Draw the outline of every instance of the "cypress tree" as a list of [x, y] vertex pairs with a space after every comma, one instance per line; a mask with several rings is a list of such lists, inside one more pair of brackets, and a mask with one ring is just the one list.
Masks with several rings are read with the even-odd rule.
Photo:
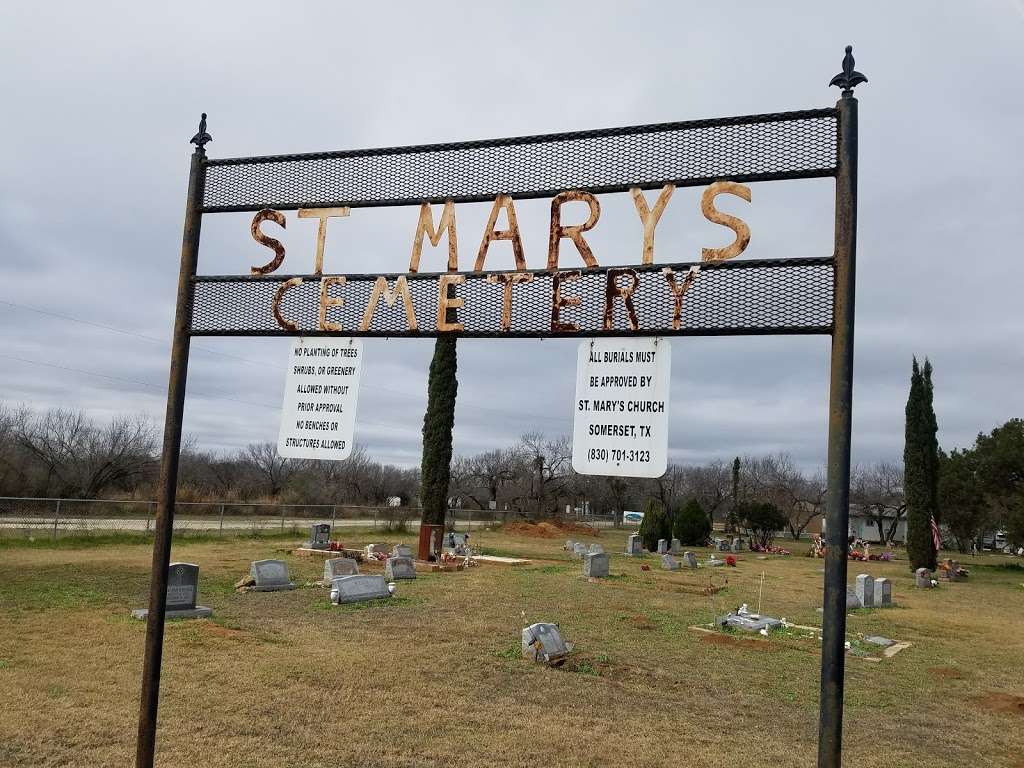
[[739, 524], [739, 486], [740, 464], [740, 459], [737, 455], [734, 459], [732, 467], [732, 500], [731, 507], [727, 515], [726, 523], [725, 527], [727, 532], [734, 532], [737, 528]]
[[457, 369], [456, 339], [455, 335], [439, 335], [436, 340], [433, 358], [429, 369], [428, 388], [428, 400], [423, 427], [423, 445], [421, 465], [421, 498], [423, 523], [443, 525], [446, 517], [452, 452], [452, 435], [455, 406], [458, 384], [456, 375]]
[[937, 422], [933, 406], [932, 367], [927, 357], [922, 371], [915, 357], [913, 361], [911, 383], [906, 409], [904, 464], [904, 490], [907, 509], [907, 546], [911, 570], [923, 567], [933, 570], [937, 567], [937, 555], [932, 538], [931, 521], [933, 515], [938, 521], [938, 485], [939, 463], [937, 437]]

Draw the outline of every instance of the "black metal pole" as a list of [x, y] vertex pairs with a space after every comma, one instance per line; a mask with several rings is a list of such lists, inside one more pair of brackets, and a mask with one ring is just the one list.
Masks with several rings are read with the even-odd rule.
[[832, 341], [827, 464], [828, 471], [823, 628], [821, 664], [818, 768], [840, 768], [842, 756], [842, 732], [845, 656], [846, 599], [853, 374], [857, 192], [857, 102], [851, 88], [867, 79], [853, 71], [853, 59], [848, 46], [843, 75], [836, 76], [832, 83], [845, 88], [838, 104], [838, 166], [836, 185], [834, 312]]
[[205, 154], [204, 144], [211, 139], [205, 131], [205, 113], [198, 134], [192, 140], [196, 147], [191, 159], [171, 355], [167, 404], [165, 418], [151, 574], [136, 752], [136, 768], [153, 768], [165, 618], [166, 596], [171, 547], [189, 351], [193, 296], [193, 281], [196, 271], [200, 236]]

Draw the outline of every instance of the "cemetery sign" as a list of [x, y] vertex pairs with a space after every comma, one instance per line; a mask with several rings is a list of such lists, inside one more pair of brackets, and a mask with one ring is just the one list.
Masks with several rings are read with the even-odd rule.
[[[841, 70], [829, 83], [843, 90], [836, 106], [808, 110], [444, 144], [221, 159], [208, 159], [205, 113], [194, 138], [181, 254], [153, 552], [136, 760], [137, 768], [153, 765], [167, 586], [190, 339], [195, 336], [456, 336], [469, 338], [647, 336], [750, 334], [826, 334], [831, 336], [828, 442], [827, 541], [819, 729], [818, 767], [840, 766], [844, 668], [846, 570], [852, 401], [857, 172], [857, 102], [852, 90], [867, 79], [856, 70], [849, 46]], [[752, 183], [811, 178], [835, 179], [835, 246], [832, 253], [802, 258], [736, 259], [750, 239], [749, 226], [716, 205], [723, 194], [753, 201]], [[408, 205], [419, 212], [410, 218], [411, 258], [406, 274], [324, 272], [323, 253], [328, 232], [360, 208]], [[705, 248], [687, 261], [656, 261], [655, 232], [676, 188], [701, 186], [704, 217], [733, 231], [733, 242], [722, 249]], [[250, 234], [274, 256], [243, 274], [197, 275], [202, 217], [227, 212], [251, 212]], [[637, 257], [630, 267], [601, 267], [586, 238], [601, 219], [600, 194], [630, 193], [637, 213]], [[527, 265], [516, 216], [516, 200], [549, 198], [548, 247], [544, 264]], [[457, 204], [489, 202], [492, 209], [471, 269], [461, 271], [456, 237]], [[317, 225], [317, 244], [310, 269], [296, 272], [276, 229], [287, 227], [286, 210]], [[437, 273], [419, 272], [424, 239], [437, 247], [447, 238], [447, 270]], [[509, 241], [514, 259], [495, 270], [494, 241]]]

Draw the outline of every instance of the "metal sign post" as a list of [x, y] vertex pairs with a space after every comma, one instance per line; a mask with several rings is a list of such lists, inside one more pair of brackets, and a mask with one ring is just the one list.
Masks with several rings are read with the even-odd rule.
[[[470, 338], [831, 334], [832, 340], [828, 443], [827, 535], [818, 768], [839, 768], [841, 761], [852, 392], [856, 221], [857, 106], [852, 89], [867, 79], [857, 72], [848, 46], [842, 72], [830, 82], [844, 90], [835, 108], [436, 145], [211, 160], [206, 157], [206, 114], [194, 138], [184, 229], [158, 495], [135, 768], [153, 766], [168, 574], [190, 337], [195, 336], [454, 336]], [[830, 177], [836, 180], [835, 250], [831, 256], [731, 261], [746, 247], [750, 229], [714, 209], [714, 195], [728, 193], [751, 199], [744, 183]], [[421, 206], [417, 243], [408, 274], [323, 275], [322, 255], [329, 220], [359, 207]], [[737, 241], [725, 249], [703, 249], [700, 262], [656, 263], [652, 230], [673, 188], [707, 185], [701, 210], [708, 219], [734, 229]], [[201, 219], [204, 214], [253, 211], [252, 238], [275, 251], [275, 260], [244, 275], [197, 276]], [[582, 235], [599, 221], [599, 193], [631, 192], [645, 229], [641, 263], [628, 267], [600, 267]], [[492, 216], [472, 272], [458, 272], [456, 248], [449, 242], [449, 272], [429, 274], [417, 272], [423, 235], [436, 246], [445, 232], [454, 234], [455, 203], [493, 202]], [[283, 226], [283, 211], [296, 211], [300, 218], [319, 218], [318, 251], [312, 274], [275, 274], [287, 257], [284, 246], [261, 230], [263, 224]], [[516, 228], [515, 200], [552, 197], [551, 236], [546, 269], [527, 270]], [[490, 239], [513, 239], [517, 269], [503, 272], [483, 269]], [[591, 215], [582, 225], [561, 222], [559, 205], [570, 199], [588, 203]], [[559, 267], [559, 244], [567, 262], [574, 244], [585, 267]], [[657, 204], [649, 209], [641, 190], [661, 189]], [[493, 227], [500, 209], [508, 219], [506, 231]], [[436, 228], [430, 205], [445, 206]]]

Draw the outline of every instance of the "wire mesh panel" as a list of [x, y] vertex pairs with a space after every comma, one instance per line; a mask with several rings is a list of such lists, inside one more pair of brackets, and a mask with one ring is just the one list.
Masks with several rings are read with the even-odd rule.
[[837, 165], [837, 122], [835, 109], [814, 110], [446, 144], [307, 154], [207, 160], [202, 212], [216, 212], [339, 206], [361, 207], [416, 204], [451, 199], [457, 202], [487, 201], [502, 193], [517, 198], [546, 197], [568, 189], [618, 193], [631, 187], [654, 188], [670, 182], [680, 186], [704, 185], [718, 179], [748, 181], [833, 176]]
[[[455, 291], [464, 304], [456, 312], [465, 337], [509, 337], [627, 335], [707, 335], [777, 333], [827, 333], [831, 331], [833, 271], [832, 258], [805, 258], [595, 269], [569, 273], [533, 272], [531, 281], [508, 286], [494, 280], [499, 273], [470, 273]], [[255, 277], [216, 277], [196, 277], [191, 334], [196, 335], [324, 335], [320, 329], [321, 281], [317, 276], [301, 276], [302, 282], [283, 291], [279, 309], [283, 319], [296, 325], [297, 331], [286, 330], [275, 319], [272, 308], [275, 296], [289, 276]], [[441, 283], [437, 274], [406, 275], [414, 318], [409, 318], [403, 298], [393, 296], [393, 305], [379, 299], [370, 317], [364, 319], [377, 275], [348, 275], [344, 284], [325, 285], [323, 297], [343, 300], [343, 305], [327, 307], [324, 320], [341, 325], [340, 334], [367, 336], [435, 336]], [[682, 298], [678, 321], [670, 276], [680, 289], [691, 265], [699, 268]], [[579, 326], [571, 330], [552, 329], [555, 300], [555, 275], [560, 275], [557, 322]], [[608, 297], [611, 285], [631, 292], [629, 304], [619, 296]], [[388, 289], [396, 289], [396, 275], [386, 276]], [[636, 319], [630, 319], [630, 303]], [[663, 272], [669, 266], [672, 276]]]

